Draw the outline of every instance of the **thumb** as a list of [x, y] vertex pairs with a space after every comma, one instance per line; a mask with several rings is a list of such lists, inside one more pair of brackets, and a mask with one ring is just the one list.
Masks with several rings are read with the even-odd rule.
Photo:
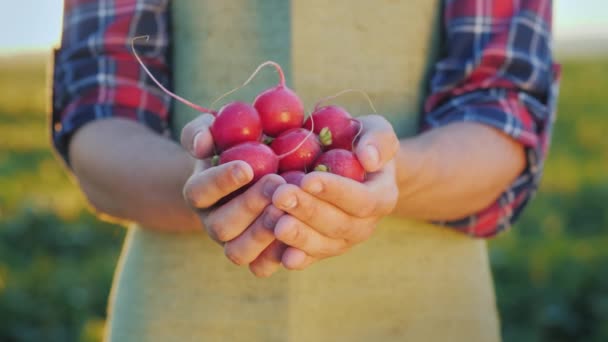
[[386, 164], [393, 159], [399, 148], [399, 141], [395, 133], [391, 124], [384, 118], [376, 115], [371, 115], [366, 117], [362, 117], [360, 121], [363, 126], [362, 135], [356, 146], [355, 151], [357, 157], [366, 171], [367, 172], [375, 172], [381, 169]]
[[200, 159], [206, 158], [212, 155], [214, 151], [214, 142], [210, 130], [211, 125], [213, 124], [214, 118], [211, 114], [202, 114], [190, 122], [182, 129], [180, 141], [183, 148], [187, 150], [193, 157]]

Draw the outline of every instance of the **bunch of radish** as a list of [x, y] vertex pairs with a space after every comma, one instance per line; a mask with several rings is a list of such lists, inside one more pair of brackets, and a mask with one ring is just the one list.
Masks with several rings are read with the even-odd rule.
[[224, 94], [221, 98], [246, 85], [262, 67], [273, 66], [279, 74], [278, 85], [261, 92], [251, 104], [239, 101], [228, 103], [216, 111], [199, 106], [172, 93], [160, 84], [144, 65], [133, 48], [135, 56], [144, 70], [161, 89], [179, 101], [203, 113], [212, 113], [215, 119], [210, 129], [215, 145], [216, 156], [212, 159], [214, 163], [219, 165], [236, 160], [246, 161], [252, 168], [254, 176], [251, 184], [267, 174], [278, 173], [289, 183], [299, 185], [305, 174], [314, 171], [321, 171], [333, 173], [361, 182], [365, 180], [365, 171], [353, 152], [353, 147], [362, 127], [359, 121], [353, 118], [345, 109], [335, 105], [319, 106], [325, 99], [317, 103], [312, 112], [306, 119], [303, 103], [295, 92], [286, 86], [284, 74], [280, 66], [272, 61], [262, 63], [246, 82], [242, 86]]

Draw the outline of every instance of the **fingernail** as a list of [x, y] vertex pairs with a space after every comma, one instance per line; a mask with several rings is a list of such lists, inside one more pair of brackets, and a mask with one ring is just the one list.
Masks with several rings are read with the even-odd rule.
[[269, 213], [265, 213], [264, 217], [262, 222], [264, 226], [265, 227], [270, 230], [273, 230], [275, 226], [278, 221], [278, 217], [276, 217], [273, 215]]
[[207, 126], [211, 126], [212, 125], [215, 118], [213, 114], [209, 113], [206, 113], [202, 115], [202, 120], [203, 118], [204, 122]]
[[323, 189], [323, 187], [321, 183], [317, 181], [314, 182], [308, 186], [308, 191], [312, 194], [319, 194]]
[[249, 179], [247, 172], [241, 167], [237, 166], [236, 166], [232, 168], [232, 172], [234, 177], [238, 182], [239, 184], [247, 182]]
[[196, 134], [193, 141], [193, 145], [191, 150], [194, 154], [196, 152], [196, 148], [198, 145], [198, 141], [202, 134], [201, 132], [200, 132]]
[[379, 154], [378, 150], [375, 146], [371, 145], [367, 145], [366, 148], [366, 152], [368, 155], [369, 160], [373, 167], [377, 166], [379, 162]]
[[269, 181], [266, 181], [263, 187], [263, 194], [266, 198], [271, 199], [272, 199], [272, 197], [277, 188], [279, 187], [279, 185], [281, 184], [271, 180], [267, 180]]
[[295, 196], [290, 196], [282, 202], [282, 207], [285, 209], [291, 209], [295, 207], [297, 203]]

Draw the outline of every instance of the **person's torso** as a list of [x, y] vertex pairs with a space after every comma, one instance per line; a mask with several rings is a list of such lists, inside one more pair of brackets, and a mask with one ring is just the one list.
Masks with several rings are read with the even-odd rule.
[[[498, 341], [498, 326], [485, 243], [442, 227], [394, 218], [387, 218], [381, 222], [373, 237], [344, 255], [323, 261], [302, 272], [281, 271], [267, 279], [256, 279], [243, 267], [234, 266], [223, 254], [223, 250], [203, 234], [176, 235], [156, 233], [142, 228], [133, 228], [129, 234], [113, 294], [111, 335], [117, 341], [136, 336], [141, 340], [351, 341], [361, 340]], [[174, 84], [176, 93], [204, 106], [228, 90], [241, 84], [259, 64], [272, 59], [284, 68], [289, 84], [303, 100], [308, 110], [319, 99], [350, 87], [368, 92], [380, 113], [389, 119], [400, 136], [414, 135], [430, 69], [438, 54], [441, 11], [440, 0], [361, 0], [349, 1], [293, 0], [217, 1], [173, 1]], [[261, 91], [276, 84], [277, 75], [269, 70], [264, 71], [252, 83], [229, 98], [250, 101]], [[356, 116], [370, 113], [366, 100], [354, 93], [334, 100]], [[174, 137], [178, 137], [182, 126], [199, 113], [176, 103], [173, 118]]]

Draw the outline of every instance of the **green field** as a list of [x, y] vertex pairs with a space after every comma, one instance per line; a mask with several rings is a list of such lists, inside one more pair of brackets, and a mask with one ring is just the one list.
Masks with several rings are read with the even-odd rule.
[[[98, 341], [101, 335], [112, 274], [124, 235], [124, 228], [97, 221], [86, 209], [84, 200], [51, 151], [46, 116], [48, 97], [46, 56], [0, 57], [0, 215], [0, 341]], [[608, 58], [591, 60], [569, 60], [564, 62], [559, 110], [552, 147], [540, 192], [515, 228], [491, 242], [491, 255], [505, 341], [608, 341], [608, 227], [608, 106], [603, 93], [608, 87]]]

